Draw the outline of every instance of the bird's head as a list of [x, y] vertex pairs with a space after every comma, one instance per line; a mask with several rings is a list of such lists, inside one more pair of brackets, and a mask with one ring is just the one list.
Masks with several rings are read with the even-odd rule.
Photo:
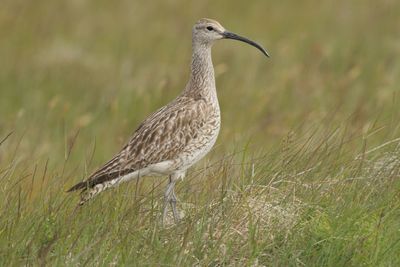
[[251, 45], [255, 47], [261, 51], [265, 56], [269, 57], [268, 52], [260, 45], [253, 41], [245, 37], [243, 37], [232, 32], [226, 30], [220, 23], [216, 21], [211, 19], [205, 18], [201, 19], [194, 25], [192, 34], [193, 36], [193, 43], [207, 46], [211, 46], [216, 40], [225, 39], [231, 39], [241, 41]]

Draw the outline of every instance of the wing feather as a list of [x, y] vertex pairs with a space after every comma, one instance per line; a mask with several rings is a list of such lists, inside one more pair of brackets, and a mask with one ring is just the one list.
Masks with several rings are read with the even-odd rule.
[[121, 151], [91, 175], [84, 181], [77, 184], [70, 188], [67, 192], [76, 190], [94, 187], [97, 184], [112, 180], [121, 176], [146, 167], [152, 164], [158, 163], [163, 161], [176, 159], [190, 141], [196, 137], [198, 131], [201, 126], [205, 124], [208, 107], [204, 99], [196, 99], [185, 97], [180, 97], [168, 105], [160, 109], [151, 115], [142, 123], [138, 127], [127, 144], [123, 147]]

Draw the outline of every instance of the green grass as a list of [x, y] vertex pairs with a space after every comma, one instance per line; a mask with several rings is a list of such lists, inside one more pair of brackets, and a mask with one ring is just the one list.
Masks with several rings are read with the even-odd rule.
[[[398, 60], [400, 45], [398, 20], [400, 5], [398, 1], [295, 1], [199, 1], [195, 3], [183, 1], [33, 1], [5, 0], [0, 11], [0, 217], [0, 265], [99, 266], [400, 266], [400, 64]], [[184, 87], [188, 77], [191, 48], [191, 26], [200, 17], [214, 17], [230, 30], [259, 41], [273, 55], [268, 61], [255, 49], [233, 41], [221, 41], [214, 46], [213, 55], [223, 123], [220, 135], [214, 150], [191, 170], [186, 179], [177, 185], [179, 207], [186, 215], [179, 225], [159, 226], [165, 178], [146, 178], [103, 193], [82, 208], [77, 209], [78, 195], [64, 193], [68, 187], [79, 181], [118, 151], [138, 124], [151, 112], [173, 99]]]

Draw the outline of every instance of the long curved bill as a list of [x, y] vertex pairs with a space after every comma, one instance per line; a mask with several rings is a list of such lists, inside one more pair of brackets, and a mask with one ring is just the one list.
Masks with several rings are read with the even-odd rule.
[[261, 51], [265, 56], [270, 57], [267, 51], [260, 45], [253, 41], [249, 39], [238, 35], [234, 33], [228, 31], [224, 31], [222, 34], [223, 37], [227, 39], [231, 39], [241, 41], [249, 44], [255, 47]]

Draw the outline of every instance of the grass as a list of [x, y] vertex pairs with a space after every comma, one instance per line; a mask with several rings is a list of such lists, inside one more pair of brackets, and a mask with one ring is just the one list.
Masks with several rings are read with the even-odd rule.
[[[206, 1], [192, 3], [181, 1], [161, 1], [141, 3], [132, 1], [9, 1], [3, 2], [0, 11], [0, 114], [0, 266], [36, 265], [103, 266], [125, 265], [147, 266], [400, 266], [400, 100], [399, 90], [400, 78], [398, 20], [400, 6], [397, 1], [323, 1], [280, 2]], [[214, 46], [213, 53], [223, 124], [215, 149], [189, 172], [188, 178], [178, 184], [179, 206], [186, 216], [179, 225], [160, 226], [160, 212], [165, 179], [146, 178], [103, 193], [85, 206], [77, 210], [78, 195], [64, 193], [67, 188], [84, 177], [118, 151], [133, 130], [148, 114], [172, 99], [182, 90], [188, 77], [192, 24], [200, 17], [214, 17], [229, 29], [259, 41], [270, 51], [272, 58], [268, 61], [255, 49], [233, 41], [222, 41]]]

